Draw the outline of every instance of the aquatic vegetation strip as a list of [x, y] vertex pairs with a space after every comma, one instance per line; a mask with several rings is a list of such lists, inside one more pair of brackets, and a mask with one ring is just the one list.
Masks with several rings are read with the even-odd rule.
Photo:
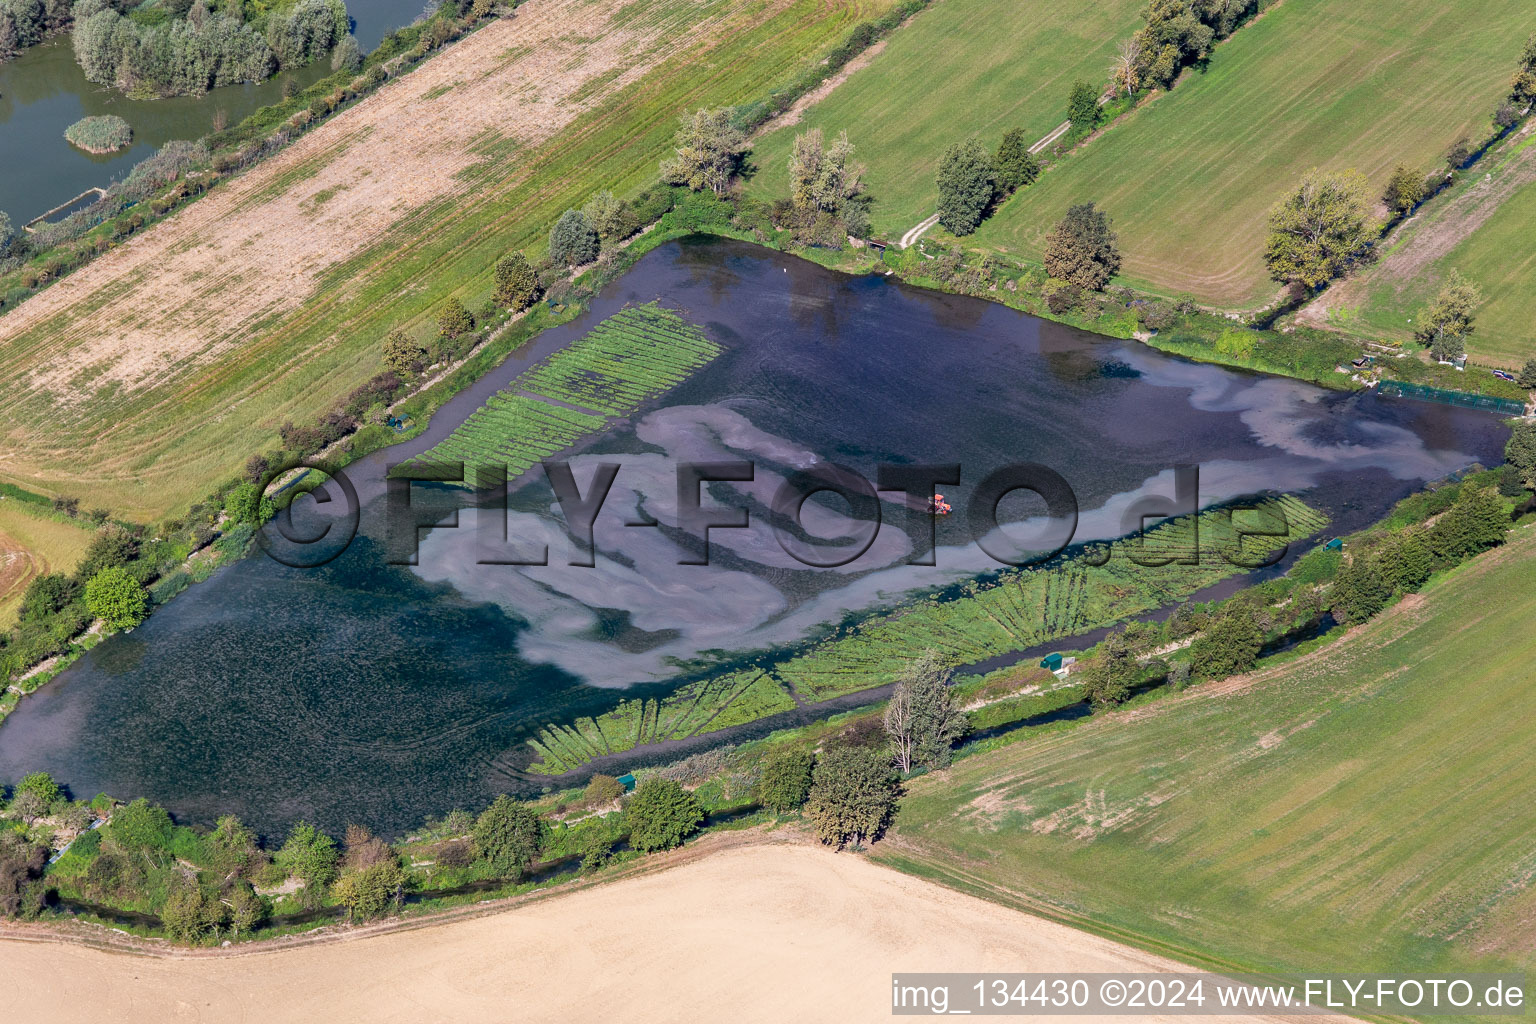
[[[1240, 549], [1242, 561], [1256, 562], [1277, 549], [1315, 534], [1327, 525], [1329, 517], [1290, 495], [1262, 500], [1247, 508], [1222, 507], [1162, 522], [1142, 535], [1080, 549], [1040, 566], [1006, 570], [986, 582], [972, 581], [959, 597], [932, 597], [902, 609], [847, 626], [767, 669], [740, 670], [687, 684], [667, 698], [624, 701], [612, 711], [567, 725], [546, 725], [529, 744], [538, 755], [529, 772], [556, 776], [603, 756], [663, 740], [687, 738], [749, 722], [796, 706], [793, 694], [812, 704], [889, 684], [918, 651], [933, 649], [953, 665], [967, 665], [1089, 631], [1184, 600], [1204, 588], [1248, 570], [1225, 557]], [[1198, 548], [1198, 564], [1179, 563]], [[1144, 562], [1173, 560], [1163, 565], [1137, 564], [1132, 555]], [[1276, 536], [1256, 536], [1254, 531], [1278, 531]]]
[[664, 740], [681, 739], [742, 724], [795, 708], [795, 701], [771, 674], [760, 669], [747, 669], [687, 684], [665, 697], [624, 700], [616, 708], [597, 717], [583, 717], [568, 725], [546, 725], [530, 743], [540, 758], [531, 770], [538, 774], [561, 774], [605, 755], [619, 753]]
[[585, 337], [524, 372], [472, 414], [448, 438], [403, 465], [417, 467], [430, 463], [505, 464], [512, 479], [543, 460], [670, 389], [719, 355], [720, 347], [674, 312], [654, 303], [625, 309], [602, 321]]

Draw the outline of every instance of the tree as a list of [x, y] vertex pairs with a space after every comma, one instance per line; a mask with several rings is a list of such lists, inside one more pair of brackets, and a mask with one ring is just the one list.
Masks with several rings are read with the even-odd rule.
[[1536, 389], [1536, 356], [1525, 363], [1517, 378], [1518, 386], [1528, 389]]
[[539, 288], [537, 275], [522, 252], [517, 250], [504, 257], [496, 263], [494, 270], [494, 299], [516, 312], [528, 308], [537, 298]]
[[62, 610], [80, 596], [81, 588], [76, 578], [56, 573], [36, 577], [29, 585], [23, 596], [18, 618], [23, 622], [43, 620]]
[[876, 749], [838, 745], [826, 750], [817, 760], [812, 776], [812, 785], [805, 807], [821, 842], [839, 847], [877, 839], [894, 813], [899, 782], [888, 756]]
[[626, 790], [624, 784], [612, 776], [599, 773], [592, 776], [589, 780], [584, 792], [584, 801], [591, 806], [599, 806], [611, 803], [623, 797]]
[[184, 882], [172, 890], [161, 909], [160, 915], [163, 926], [173, 938], [189, 944], [199, 944], [212, 941], [228, 921], [228, 911], [222, 902], [195, 882]]
[[1434, 300], [1420, 315], [1414, 336], [1429, 345], [1435, 358], [1446, 361], [1452, 361], [1464, 354], [1464, 340], [1474, 332], [1473, 310], [1482, 300], [1480, 289], [1453, 270], [1448, 280]]
[[1369, 255], [1376, 231], [1367, 222], [1367, 181], [1358, 171], [1324, 173], [1315, 169], [1269, 213], [1269, 236], [1264, 257], [1273, 279], [1311, 290], [1346, 272]]
[[680, 117], [680, 128], [674, 140], [675, 155], [661, 163], [661, 177], [670, 184], [685, 185], [693, 191], [709, 189], [717, 195], [725, 194], [742, 156], [749, 148], [745, 135], [731, 123], [729, 109], [701, 109], [690, 115]]
[[1506, 461], [1517, 470], [1525, 487], [1536, 489], [1536, 425], [1529, 422], [1519, 422], [1513, 428], [1510, 437], [1506, 443], [1505, 453]]
[[1127, 628], [1110, 634], [1100, 643], [1093, 659], [1081, 668], [1084, 695], [1097, 707], [1110, 707], [1123, 702], [1130, 696], [1131, 689], [1141, 672], [1139, 657], [1144, 646], [1137, 631]]
[[475, 325], [473, 317], [457, 297], [449, 297], [439, 311], [438, 323], [440, 335], [449, 338], [456, 338], [473, 330]]
[[624, 809], [625, 819], [630, 831], [630, 842], [637, 849], [648, 852], [676, 847], [703, 822], [704, 813], [696, 798], [672, 779], [652, 778], [640, 784]]
[[789, 161], [791, 200], [797, 209], [842, 213], [849, 202], [861, 195], [864, 168], [852, 160], [854, 147], [843, 130], [829, 148], [824, 148], [822, 131], [818, 128], [795, 136]]
[[1405, 215], [1415, 207], [1424, 198], [1426, 191], [1426, 184], [1423, 177], [1403, 165], [1397, 165], [1383, 192], [1382, 201], [1390, 211], [1398, 215]]
[[1065, 280], [1084, 288], [1101, 290], [1120, 267], [1121, 259], [1109, 217], [1090, 203], [1071, 206], [1066, 215], [1047, 237], [1044, 268], [1051, 277]]
[[363, 62], [363, 56], [357, 39], [349, 33], [334, 48], [331, 55], [331, 67], [333, 71], [344, 70], [354, 73], [359, 70]]
[[1118, 88], [1123, 88], [1125, 95], [1130, 96], [1134, 94], [1139, 83], [1142, 52], [1142, 42], [1138, 36], [1134, 36], [1121, 43], [1109, 69], [1111, 77]]
[[474, 845], [479, 856], [488, 862], [498, 873], [509, 876], [522, 874], [536, 861], [542, 850], [548, 833], [548, 824], [532, 809], [503, 793], [477, 818], [472, 833]]
[[85, 602], [88, 610], [95, 617], [104, 621], [110, 629], [131, 629], [144, 619], [147, 605], [146, 592], [140, 583], [123, 567], [112, 567], [101, 571], [91, 578], [85, 587]]
[[275, 858], [277, 865], [290, 875], [304, 881], [304, 903], [309, 906], [317, 906], [323, 898], [326, 888], [337, 877], [339, 856], [334, 839], [310, 823], [302, 821], [293, 826], [284, 844]]
[[1204, 632], [1190, 647], [1192, 669], [1200, 675], [1210, 678], [1222, 678], [1245, 671], [1252, 667], [1263, 645], [1264, 637], [1249, 608], [1230, 603], [1209, 625]]
[[967, 235], [974, 232], [993, 199], [995, 174], [991, 159], [977, 139], [971, 138], [960, 144], [950, 146], [943, 155], [937, 177], [939, 223], [955, 235]]
[[1005, 133], [994, 156], [994, 164], [997, 190], [1004, 195], [1011, 194], [1020, 188], [1031, 184], [1039, 177], [1040, 167], [1034, 155], [1030, 153], [1028, 140], [1023, 129], [1014, 128]]
[[384, 342], [383, 356], [386, 366], [402, 378], [412, 376], [427, 359], [427, 350], [425, 345], [414, 339], [403, 330], [395, 329], [388, 334]]
[[1385, 607], [1392, 594], [1392, 585], [1381, 573], [1374, 562], [1363, 557], [1355, 557], [1346, 562], [1333, 584], [1331, 595], [1333, 613], [1340, 622], [1352, 625], [1363, 623]]
[[942, 662], [936, 652], [929, 650], [908, 665], [896, 682], [884, 715], [884, 724], [891, 741], [894, 763], [905, 774], [917, 767], [942, 768], [951, 763], [953, 743], [968, 731], [968, 721], [950, 688], [953, 673]]
[[1405, 592], [1413, 592], [1419, 589], [1429, 578], [1433, 570], [1433, 555], [1420, 532], [1401, 534], [1393, 543], [1384, 547], [1378, 554], [1374, 563], [1377, 571], [1394, 586]]
[[7, 831], [0, 835], [0, 916], [32, 918], [39, 914], [45, 905], [46, 887], [42, 879], [47, 862], [48, 850], [45, 846], [27, 841], [22, 835]]
[[578, 849], [582, 856], [582, 869], [587, 870], [594, 870], [601, 867], [609, 861], [618, 838], [604, 821], [594, 825], [581, 832]]
[[577, 266], [592, 262], [599, 255], [600, 243], [598, 235], [581, 211], [568, 209], [557, 222], [549, 235], [549, 254], [552, 262], [569, 266]]
[[815, 758], [811, 752], [794, 746], [785, 745], [777, 749], [767, 758], [758, 784], [761, 803], [780, 813], [792, 811], [802, 806], [808, 797]]
[[622, 240], [635, 230], [634, 218], [626, 203], [616, 198], [610, 190], [603, 190], [594, 194], [582, 208], [582, 213], [603, 242], [614, 242]]
[[245, 826], [234, 814], [227, 814], [218, 818], [214, 830], [209, 834], [208, 841], [218, 853], [223, 861], [237, 868], [244, 868], [253, 860], [258, 851], [256, 836], [253, 830]]
[[1069, 94], [1067, 109], [1067, 115], [1073, 134], [1086, 134], [1096, 127], [1102, 113], [1098, 103], [1098, 91], [1088, 83], [1080, 80], [1075, 82]]

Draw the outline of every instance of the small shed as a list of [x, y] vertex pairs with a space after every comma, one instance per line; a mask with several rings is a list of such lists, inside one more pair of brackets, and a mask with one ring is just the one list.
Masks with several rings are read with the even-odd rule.
[[1053, 653], [1048, 655], [1040, 661], [1040, 667], [1044, 668], [1054, 673], [1060, 670], [1063, 664], [1063, 656], [1059, 653]]
[[636, 784], [636, 777], [631, 773], [627, 773], [616, 780], [623, 785], [626, 791], [634, 791]]
[[1342, 539], [1335, 537], [1324, 544], [1324, 550], [1333, 551], [1341, 551], [1345, 545]]

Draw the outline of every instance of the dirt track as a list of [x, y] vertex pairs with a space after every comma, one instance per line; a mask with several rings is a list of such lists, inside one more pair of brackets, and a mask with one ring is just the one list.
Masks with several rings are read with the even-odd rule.
[[347, 941], [233, 957], [150, 959], [77, 946], [0, 940], [0, 977], [10, 1018], [31, 1021], [462, 1021], [889, 1021], [891, 973], [897, 971], [1158, 971], [1179, 969], [1171, 962], [873, 865], [861, 857], [798, 844], [735, 846], [666, 870], [490, 915]]

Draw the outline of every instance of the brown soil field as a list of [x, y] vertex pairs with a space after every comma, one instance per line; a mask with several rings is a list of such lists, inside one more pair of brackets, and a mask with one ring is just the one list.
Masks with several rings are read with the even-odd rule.
[[701, 857], [676, 854], [671, 868], [490, 914], [333, 942], [230, 956], [145, 957], [80, 946], [0, 938], [0, 980], [13, 1019], [33, 1021], [400, 1021], [888, 1021], [892, 972], [901, 971], [1179, 971], [1171, 961], [885, 869], [853, 854], [788, 843], [733, 845]]

